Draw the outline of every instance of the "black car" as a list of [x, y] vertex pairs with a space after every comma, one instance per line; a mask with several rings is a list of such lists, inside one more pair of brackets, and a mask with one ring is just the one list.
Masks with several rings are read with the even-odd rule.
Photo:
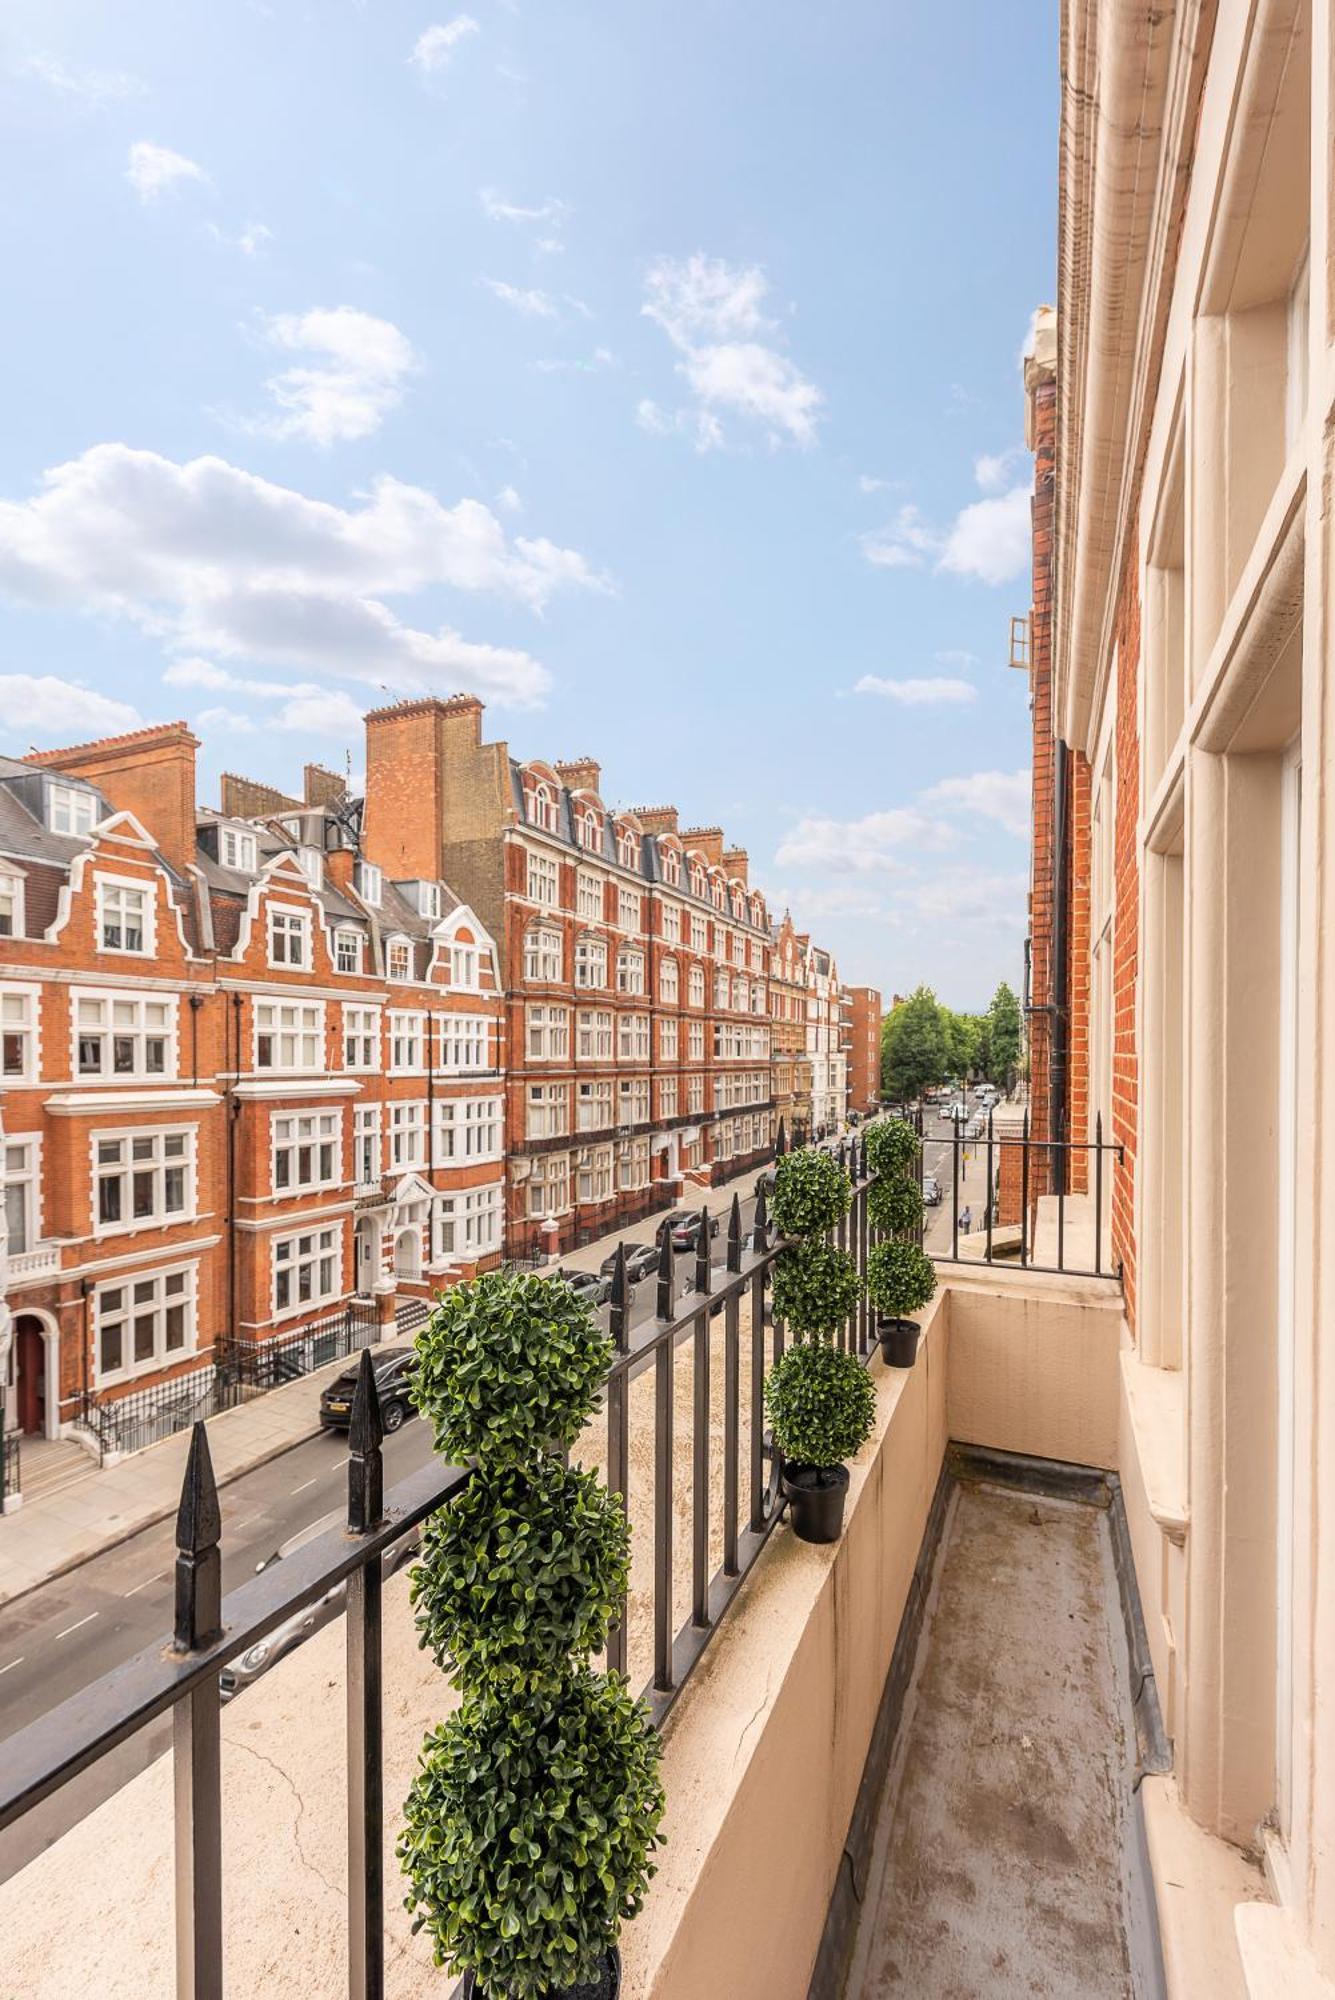
[[606, 1303], [611, 1294], [610, 1277], [601, 1273], [595, 1273], [574, 1269], [559, 1269], [551, 1275], [566, 1282], [581, 1300], [596, 1307]]
[[[408, 1396], [406, 1373], [415, 1351], [409, 1346], [384, 1349], [373, 1357], [374, 1374], [380, 1402], [382, 1426], [385, 1433], [395, 1432], [415, 1412]], [[320, 1425], [326, 1429], [347, 1429], [350, 1424], [352, 1407], [360, 1366], [358, 1361], [342, 1371], [322, 1392], [318, 1412]]]
[[[692, 1251], [697, 1248], [700, 1230], [700, 1216], [698, 1212], [688, 1212], [681, 1218], [673, 1221], [671, 1233], [674, 1250]], [[717, 1215], [710, 1215], [709, 1220], [709, 1234], [712, 1239], [718, 1235], [719, 1223]]]
[[[659, 1266], [660, 1252], [657, 1244], [648, 1245], [629, 1241], [624, 1244], [627, 1276], [630, 1283], [637, 1284], [645, 1278], [656, 1274]], [[602, 1275], [610, 1281], [615, 1271], [617, 1252], [613, 1251], [603, 1262], [600, 1268]]]
[[928, 1206], [936, 1206], [941, 1204], [942, 1198], [942, 1191], [938, 1178], [931, 1174], [924, 1174], [922, 1188], [924, 1203]]

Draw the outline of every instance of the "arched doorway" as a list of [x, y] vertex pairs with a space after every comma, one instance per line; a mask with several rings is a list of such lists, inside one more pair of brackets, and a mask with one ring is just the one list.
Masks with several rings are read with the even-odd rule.
[[411, 1282], [420, 1282], [422, 1275], [422, 1230], [420, 1225], [413, 1224], [401, 1229], [396, 1238], [394, 1254], [394, 1268], [396, 1277]]
[[354, 1290], [358, 1296], [370, 1297], [380, 1273], [380, 1234], [378, 1225], [370, 1216], [362, 1216], [357, 1221], [354, 1234]]
[[30, 1312], [15, 1315], [14, 1328], [15, 1409], [19, 1431], [28, 1436], [55, 1436], [59, 1431], [59, 1345], [56, 1330], [44, 1317]]

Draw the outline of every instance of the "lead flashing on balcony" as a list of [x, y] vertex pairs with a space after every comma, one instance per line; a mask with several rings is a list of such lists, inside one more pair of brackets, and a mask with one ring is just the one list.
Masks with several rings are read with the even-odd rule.
[[314, 1078], [250, 1079], [239, 1081], [232, 1087], [235, 1098], [263, 1101], [290, 1098], [308, 1098], [357, 1095], [363, 1090], [362, 1078], [325, 1077]]
[[47, 1099], [43, 1108], [48, 1114], [60, 1116], [83, 1116], [114, 1113], [165, 1112], [201, 1110], [218, 1105], [221, 1101], [220, 1093], [201, 1087], [176, 1089], [149, 1088], [132, 1090], [107, 1089], [56, 1094]]

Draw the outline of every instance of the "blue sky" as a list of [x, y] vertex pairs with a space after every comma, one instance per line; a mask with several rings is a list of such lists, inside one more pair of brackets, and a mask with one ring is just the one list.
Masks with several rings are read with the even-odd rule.
[[1055, 4], [645, 0], [628, 7], [532, 0], [366, 0], [176, 0], [94, 10], [67, 0], [9, 0], [0, 49], [0, 158], [12, 197], [0, 218], [11, 305], [0, 328], [9, 393], [0, 452], [0, 748], [20, 751], [184, 715], [203, 737], [203, 798], [224, 767], [293, 783], [306, 757], [359, 769], [357, 711], [414, 689], [476, 689], [488, 702], [487, 729], [522, 755], [599, 756], [610, 803], [676, 803], [686, 823], [717, 822], [750, 852], [753, 878], [836, 952], [844, 977], [895, 991], [927, 978], [956, 1007], [983, 1005], [999, 976], [1019, 980], [1026, 869], [1027, 687], [1005, 664], [1009, 614], [1028, 604], [1020, 353], [1033, 307], [1052, 293], [1057, 55]]

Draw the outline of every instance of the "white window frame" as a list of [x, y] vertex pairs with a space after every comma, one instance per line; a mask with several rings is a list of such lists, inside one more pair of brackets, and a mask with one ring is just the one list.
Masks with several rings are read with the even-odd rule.
[[484, 1016], [445, 1014], [440, 1019], [439, 1041], [441, 1070], [448, 1074], [485, 1073], [491, 1069], [490, 1017]]
[[640, 893], [624, 888], [619, 888], [617, 898], [617, 927], [624, 932], [637, 934], [642, 930], [643, 916], [643, 905]]
[[398, 1174], [424, 1168], [426, 1164], [427, 1108], [425, 1100], [396, 1101], [388, 1103], [388, 1171]]
[[596, 1079], [578, 1082], [576, 1086], [576, 1129], [579, 1134], [611, 1129], [615, 1121], [615, 1094], [612, 1079]]
[[247, 829], [222, 826], [219, 833], [219, 853], [221, 865], [235, 872], [254, 874], [258, 865], [258, 842], [255, 833]]
[[585, 932], [577, 940], [575, 950], [575, 986], [581, 990], [599, 990], [608, 988], [608, 948], [606, 938]]
[[604, 878], [582, 869], [576, 872], [576, 913], [581, 919], [602, 922], [605, 916], [605, 883]]
[[[9, 1231], [8, 1250], [11, 1255], [19, 1255], [31, 1250], [41, 1239], [42, 1193], [41, 1163], [42, 1134], [18, 1132], [6, 1134], [0, 1141], [0, 1205], [4, 1210]], [[22, 1216], [17, 1228], [12, 1218], [10, 1195], [18, 1191]]]
[[617, 1126], [648, 1124], [651, 1118], [651, 1094], [649, 1076], [618, 1079]]
[[622, 947], [617, 951], [616, 968], [616, 989], [619, 994], [630, 997], [645, 997], [646, 985], [646, 962], [644, 952], [634, 947]]
[[679, 888], [681, 880], [681, 857], [675, 849], [660, 850], [663, 879], [666, 884]]
[[0, 938], [19, 938], [25, 936], [26, 926], [25, 901], [25, 877], [20, 873], [7, 868], [0, 870]]
[[651, 1059], [650, 1018], [648, 1014], [624, 1014], [617, 1017], [617, 1056], [619, 1061], [647, 1061]]
[[91, 832], [101, 819], [100, 799], [88, 788], [50, 780], [48, 787], [48, 827], [53, 832], [70, 837], [81, 837]]
[[[96, 950], [100, 953], [116, 956], [152, 957], [156, 944], [156, 898], [153, 885], [140, 878], [98, 873], [95, 879]], [[125, 936], [130, 933], [128, 900], [136, 896], [140, 903], [140, 942], [136, 945], [108, 942], [108, 931], [115, 924]]]
[[388, 936], [385, 942], [385, 978], [392, 983], [411, 983], [414, 975], [413, 946], [411, 939], [401, 934]]
[[680, 989], [678, 961], [673, 955], [662, 958], [659, 971], [659, 997], [662, 1002], [675, 1005], [679, 1000]]
[[360, 1187], [379, 1186], [383, 1163], [381, 1145], [381, 1106], [377, 1103], [354, 1106], [353, 1171], [354, 1185]]
[[500, 1249], [503, 1223], [503, 1183], [498, 1181], [473, 1188], [456, 1190], [441, 1196], [435, 1206], [434, 1231], [437, 1262], [476, 1262]]
[[679, 1023], [675, 1016], [660, 1017], [659, 1026], [659, 1057], [664, 1060], [677, 1061], [679, 1054]]
[[311, 966], [311, 913], [309, 909], [283, 903], [270, 903], [268, 907], [268, 953], [270, 966], [293, 970], [309, 970]]
[[659, 1078], [659, 1119], [664, 1120], [672, 1119], [679, 1115], [679, 1099], [678, 1080], [676, 1076], [664, 1076]]
[[558, 1138], [569, 1136], [569, 1089], [566, 1084], [541, 1082], [528, 1085], [525, 1096], [525, 1138], [530, 1139]]
[[[277, 1323], [299, 1315], [321, 1305], [335, 1303], [342, 1297], [343, 1231], [341, 1221], [271, 1238], [270, 1262], [272, 1320]], [[280, 1304], [281, 1279], [289, 1277], [287, 1301]], [[306, 1296], [301, 1296], [302, 1273], [311, 1273]]]
[[527, 983], [562, 983], [564, 975], [564, 941], [560, 929], [535, 922], [526, 929], [524, 940], [524, 976]]
[[381, 1025], [381, 1009], [376, 1006], [343, 1003], [342, 1015], [343, 1069], [351, 1072], [378, 1073], [380, 1069]]
[[[0, 1086], [17, 1087], [37, 1080], [39, 1069], [40, 1041], [40, 990], [37, 985], [0, 984]], [[21, 1059], [17, 1067], [10, 1067], [15, 1043]]]
[[[96, 1286], [93, 1295], [93, 1363], [95, 1387], [100, 1388], [130, 1380], [185, 1360], [197, 1351], [197, 1264], [190, 1263], [152, 1272], [135, 1271]], [[109, 1321], [122, 1325], [122, 1359], [120, 1367], [108, 1369], [103, 1366], [103, 1332]], [[138, 1362], [133, 1358], [134, 1322], [151, 1316], [154, 1322], [152, 1355]], [[168, 1316], [180, 1312], [183, 1331], [178, 1345], [167, 1346]], [[113, 1309], [106, 1303], [113, 1298], [120, 1303]]]
[[610, 1062], [615, 1058], [615, 1035], [614, 1016], [611, 1009], [579, 1009], [576, 1019], [576, 1060]]
[[569, 1057], [569, 1009], [562, 1006], [530, 1005], [525, 1008], [525, 1051], [529, 1061], [567, 1061]]
[[473, 1164], [498, 1160], [504, 1156], [503, 1103], [499, 1096], [436, 1099], [436, 1164]]
[[358, 860], [355, 867], [354, 884], [357, 893], [363, 903], [369, 907], [378, 908], [382, 902], [383, 890], [383, 872], [378, 866], [364, 860]]
[[[342, 974], [359, 975], [363, 969], [363, 958], [364, 940], [360, 932], [349, 927], [340, 926], [335, 928], [333, 936], [333, 958], [335, 971]], [[351, 962], [345, 963], [345, 957]]]
[[544, 908], [554, 909], [559, 907], [560, 883], [559, 863], [554, 857], [527, 850], [526, 891], [528, 900]]
[[[149, 1127], [94, 1132], [89, 1139], [91, 1167], [90, 1192], [92, 1235], [98, 1239], [169, 1227], [191, 1220], [196, 1215], [197, 1137], [194, 1126]], [[117, 1182], [120, 1186], [118, 1217], [103, 1218], [103, 1188]], [[170, 1206], [167, 1197], [169, 1176], [180, 1176], [180, 1202]], [[146, 1209], [139, 1206], [141, 1182], [147, 1182], [150, 1204]], [[120, 1148], [119, 1160], [102, 1159], [103, 1148]]]
[[570, 1163], [568, 1153], [552, 1153], [535, 1158], [527, 1187], [527, 1212], [530, 1219], [554, 1219], [568, 1212], [570, 1205]]
[[[70, 997], [71, 1041], [71, 1076], [80, 1082], [99, 1081], [164, 1081], [178, 1076], [178, 1002], [175, 995], [145, 994], [109, 989], [73, 988]], [[81, 1061], [81, 1044], [85, 1038], [102, 1042], [102, 1060], [96, 1068], [84, 1068]], [[163, 1060], [160, 1067], [150, 1067], [146, 1061], [149, 1041], [163, 1042]], [[116, 1043], [132, 1043], [134, 1059], [127, 1068], [116, 1064]], [[164, 1025], [147, 1025], [148, 1011], [161, 1009], [165, 1017]], [[82, 1019], [86, 1010], [100, 1009], [102, 1021]], [[136, 1018], [128, 1023], [115, 1017], [128, 1011]]]
[[[270, 1119], [271, 1147], [271, 1188], [275, 1199], [342, 1184], [342, 1114], [339, 1109], [308, 1112], [272, 1112]], [[301, 1172], [304, 1163], [309, 1171]]]
[[428, 1029], [428, 1017], [424, 1011], [390, 1009], [388, 1015], [389, 1075], [422, 1074], [425, 1069], [426, 1040]]
[[611, 1198], [614, 1190], [614, 1154], [612, 1146], [606, 1145], [586, 1149], [576, 1156], [576, 1200], [579, 1205], [588, 1206], [600, 1205]]
[[463, 991], [479, 991], [481, 986], [481, 948], [474, 944], [452, 943], [449, 949], [450, 983], [453, 988]]
[[[253, 1002], [253, 1064], [256, 1072], [270, 1074], [316, 1074], [324, 1068], [325, 1034], [325, 1007], [323, 1002], [273, 1002], [257, 1000]], [[282, 1061], [283, 1044], [291, 1040], [293, 1061]], [[261, 1045], [266, 1039], [270, 1042], [269, 1061], [261, 1061]]]

